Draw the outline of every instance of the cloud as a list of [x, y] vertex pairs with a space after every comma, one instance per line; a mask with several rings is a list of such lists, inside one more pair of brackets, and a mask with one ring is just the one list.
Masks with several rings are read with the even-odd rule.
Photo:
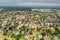
[[17, 3], [18, 6], [60, 6], [60, 3], [37, 3], [28, 2], [24, 3]]
[[4, 3], [0, 4], [1, 5], [13, 6], [60, 6], [60, 3], [39, 3], [27, 2], [19, 3], [21, 2], [17, 3]]
[[30, 2], [39, 3], [37, 2], [42, 3], [60, 3], [60, 0], [0, 0], [0, 3], [9, 3], [7, 2], [12, 3], [23, 2]]
[[7, 1], [3, 0], [0, 0], [0, 5], [4, 5], [11, 6], [60, 6], [60, 0], [5, 0]]

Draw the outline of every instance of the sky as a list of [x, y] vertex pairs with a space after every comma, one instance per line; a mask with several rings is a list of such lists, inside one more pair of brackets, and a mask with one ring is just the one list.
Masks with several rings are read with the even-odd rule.
[[0, 6], [60, 6], [60, 0], [0, 0]]

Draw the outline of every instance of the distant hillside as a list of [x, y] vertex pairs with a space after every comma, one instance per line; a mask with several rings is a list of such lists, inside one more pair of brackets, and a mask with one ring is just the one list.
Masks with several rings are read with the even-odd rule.
[[0, 6], [0, 8], [2, 8], [8, 10], [25, 10], [25, 11], [27, 10], [32, 11], [30, 10], [36, 8], [41, 9], [60, 9], [60, 6], [46, 6], [34, 7], [28, 7], [16, 6]]

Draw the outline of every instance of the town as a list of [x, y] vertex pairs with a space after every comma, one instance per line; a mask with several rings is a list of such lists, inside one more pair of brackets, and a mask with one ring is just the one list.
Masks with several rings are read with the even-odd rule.
[[[40, 10], [36, 9], [34, 10], [33, 8], [32, 11], [14, 11], [16, 10], [11, 11], [7, 10], [8, 11], [2, 10], [0, 10], [0, 39], [3, 40], [60, 40], [60, 10], [53, 10], [51, 9], [47, 10], [47, 8], [45, 12], [45, 9], [40, 9], [42, 10], [38, 9]], [[38, 10], [38, 11], [37, 12], [37, 10]]]

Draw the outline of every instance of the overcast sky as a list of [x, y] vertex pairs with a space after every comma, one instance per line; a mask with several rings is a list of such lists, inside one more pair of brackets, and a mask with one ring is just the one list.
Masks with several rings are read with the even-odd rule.
[[60, 0], [0, 0], [0, 6], [60, 6]]

